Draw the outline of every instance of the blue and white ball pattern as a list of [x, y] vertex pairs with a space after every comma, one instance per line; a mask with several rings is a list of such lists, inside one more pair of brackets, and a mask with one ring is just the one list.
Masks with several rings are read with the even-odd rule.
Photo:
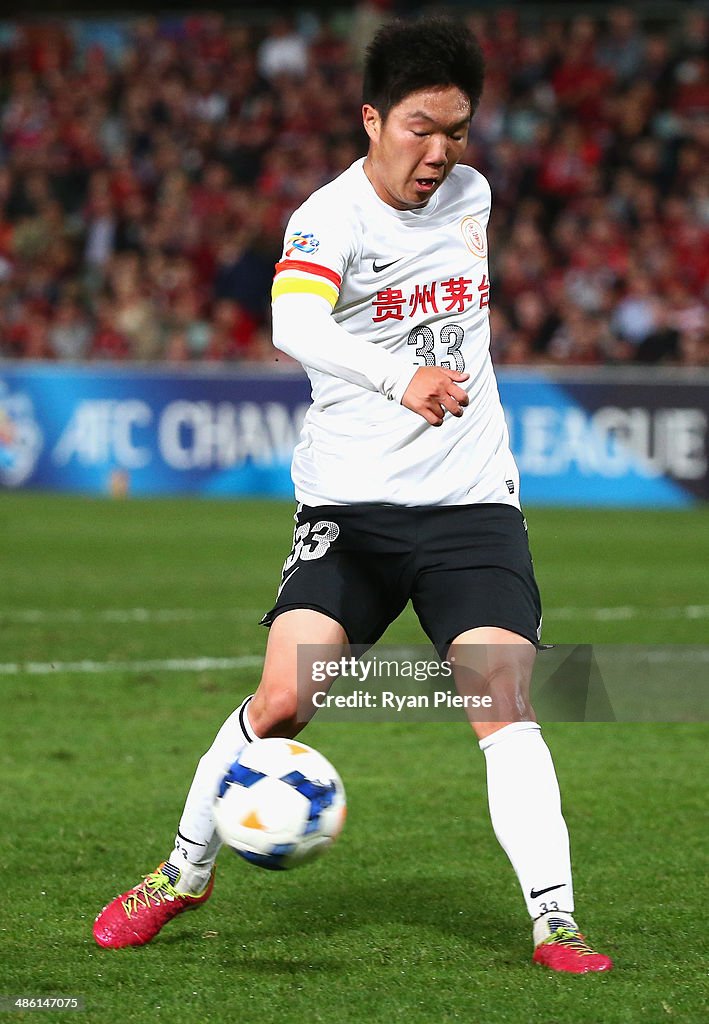
[[297, 740], [270, 738], [251, 742], [231, 766], [222, 781], [214, 807], [217, 832], [224, 843], [249, 862], [269, 870], [285, 870], [314, 859], [330, 847], [343, 827], [346, 813], [346, 799], [343, 783], [336, 769], [316, 750]]

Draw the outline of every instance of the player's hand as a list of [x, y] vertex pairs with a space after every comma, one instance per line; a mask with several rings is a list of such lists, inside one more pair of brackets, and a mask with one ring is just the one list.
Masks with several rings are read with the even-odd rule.
[[469, 374], [434, 366], [419, 368], [413, 376], [401, 400], [402, 405], [426, 419], [431, 425], [438, 426], [442, 424], [446, 411], [457, 417], [462, 416], [464, 407], [468, 406], [469, 396], [456, 382], [463, 382], [469, 378]]

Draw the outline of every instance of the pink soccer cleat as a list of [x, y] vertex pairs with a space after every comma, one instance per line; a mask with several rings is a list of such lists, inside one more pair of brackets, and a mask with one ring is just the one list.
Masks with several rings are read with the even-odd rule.
[[122, 948], [128, 946], [139, 946], [150, 942], [170, 920], [184, 911], [198, 908], [210, 897], [214, 883], [214, 870], [202, 894], [193, 895], [179, 892], [174, 888], [179, 878], [179, 869], [163, 861], [155, 871], [147, 875], [138, 885], [112, 900], [98, 915], [93, 926], [94, 938], [99, 945], [106, 948]]
[[594, 972], [612, 971], [613, 963], [610, 958], [593, 950], [586, 942], [582, 934], [577, 930], [559, 925], [547, 938], [536, 946], [533, 956], [534, 962], [556, 971], [580, 974]]

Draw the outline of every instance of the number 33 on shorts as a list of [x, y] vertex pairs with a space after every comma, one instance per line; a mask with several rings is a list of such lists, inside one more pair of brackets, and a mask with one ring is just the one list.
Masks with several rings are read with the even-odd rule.
[[312, 524], [307, 522], [295, 527], [292, 550], [284, 562], [280, 586], [278, 592], [279, 596], [284, 586], [297, 570], [299, 561], [310, 561], [322, 558], [340, 534], [340, 527], [332, 521], [322, 520]]

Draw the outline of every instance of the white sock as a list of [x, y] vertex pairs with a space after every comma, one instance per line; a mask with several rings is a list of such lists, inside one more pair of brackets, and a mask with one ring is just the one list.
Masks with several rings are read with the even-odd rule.
[[550, 752], [542, 737], [539, 725], [530, 721], [509, 724], [479, 742], [486, 758], [489, 811], [495, 835], [508, 856], [519, 881], [530, 916], [534, 919], [552, 911], [570, 915], [574, 909], [568, 830], [562, 815], [559, 788]]
[[180, 892], [200, 893], [207, 884], [221, 844], [214, 827], [213, 806], [220, 783], [228, 769], [247, 744], [257, 738], [248, 719], [249, 696], [229, 717], [221, 727], [212, 745], [199, 761], [185, 804], [169, 863], [180, 869], [180, 876], [176, 886]]
[[573, 931], [579, 931], [578, 925], [572, 915], [568, 913], [551, 911], [534, 920], [533, 929], [533, 944], [535, 947], [547, 939], [560, 927], [566, 928]]

